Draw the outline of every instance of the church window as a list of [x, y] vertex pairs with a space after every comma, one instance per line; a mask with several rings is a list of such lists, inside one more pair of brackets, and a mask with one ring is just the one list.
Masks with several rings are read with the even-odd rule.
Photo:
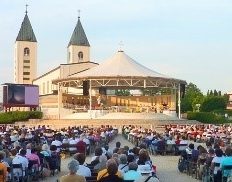
[[25, 49], [24, 47], [24, 56], [29, 56], [30, 54], [30, 49], [26, 47]]
[[23, 72], [23, 75], [30, 75], [30, 72]]
[[24, 63], [30, 63], [30, 60], [24, 60]]
[[78, 54], [78, 60], [83, 60], [83, 52], [80, 51]]

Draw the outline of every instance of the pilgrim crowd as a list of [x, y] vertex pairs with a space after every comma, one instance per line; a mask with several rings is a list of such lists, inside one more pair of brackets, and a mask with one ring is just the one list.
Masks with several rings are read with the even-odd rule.
[[164, 132], [159, 133], [154, 129], [146, 129], [141, 127], [129, 126], [124, 126], [123, 133], [126, 138], [137, 146], [145, 144], [151, 154], [161, 154], [163, 155], [168, 154], [179, 155], [181, 156], [178, 165], [177, 165], [180, 172], [186, 172], [187, 174], [204, 181], [212, 181], [217, 182], [226, 181], [230, 179], [232, 175], [232, 152], [231, 143], [232, 129], [231, 125], [164, 125]]
[[60, 172], [62, 159], [67, 155], [73, 155], [79, 152], [87, 155], [94, 151], [94, 148], [98, 146], [105, 145], [117, 134], [117, 129], [109, 126], [93, 127], [84, 126], [82, 127], [70, 127], [57, 130], [53, 129], [48, 126], [41, 126], [30, 128], [26, 126], [21, 127], [14, 125], [1, 125], [0, 130], [0, 181], [37, 181], [42, 178], [52, 175], [56, 175], [56, 173]]

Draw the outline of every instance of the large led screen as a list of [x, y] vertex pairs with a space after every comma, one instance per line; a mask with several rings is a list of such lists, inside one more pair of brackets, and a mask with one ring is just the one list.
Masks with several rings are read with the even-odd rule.
[[23, 107], [38, 106], [39, 104], [39, 90], [38, 86], [32, 85], [8, 84], [4, 86], [3, 91], [3, 104], [8, 107]]

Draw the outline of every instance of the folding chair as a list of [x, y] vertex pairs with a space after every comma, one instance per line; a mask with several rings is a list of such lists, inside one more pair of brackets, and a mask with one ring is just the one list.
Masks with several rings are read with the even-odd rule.
[[35, 179], [36, 181], [39, 177], [39, 173], [40, 173], [39, 169], [39, 165], [37, 160], [29, 160], [28, 169], [28, 174], [30, 179]]
[[11, 177], [12, 182], [18, 182], [27, 178], [28, 176], [26, 173], [26, 168], [24, 171], [22, 165], [23, 164], [12, 164]]
[[97, 182], [97, 176], [92, 176], [88, 177], [85, 177], [86, 181], [87, 182]]

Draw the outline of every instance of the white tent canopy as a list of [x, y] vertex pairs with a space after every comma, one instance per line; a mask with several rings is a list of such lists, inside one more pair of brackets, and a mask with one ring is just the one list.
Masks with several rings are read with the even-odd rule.
[[122, 51], [118, 51], [114, 56], [108, 59], [99, 65], [88, 70], [80, 73], [75, 74], [69, 77], [100, 77], [98, 76], [105, 77], [154, 77], [171, 79], [171, 78], [167, 76], [154, 71], [140, 64], [131, 58], [126, 54]]
[[66, 87], [83, 87], [83, 81], [87, 80], [91, 81], [91, 86], [96, 88], [101, 87], [134, 88], [150, 88], [154, 87], [171, 88], [177, 88], [180, 83], [186, 84], [187, 83], [183, 80], [176, 79], [159, 73], [148, 68], [142, 65], [131, 58], [122, 51], [118, 51], [114, 56], [99, 64], [99, 65], [84, 71], [73, 74], [65, 78], [53, 80], [54, 85], [59, 83]]

